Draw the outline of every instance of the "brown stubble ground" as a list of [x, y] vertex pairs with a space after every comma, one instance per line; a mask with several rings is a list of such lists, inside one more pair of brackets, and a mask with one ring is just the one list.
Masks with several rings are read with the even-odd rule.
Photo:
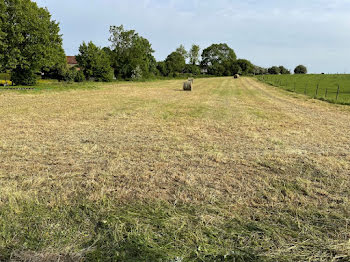
[[[222, 224], [227, 217], [255, 221], [266, 220], [273, 228], [279, 213], [282, 220], [286, 212], [294, 212], [292, 216], [304, 231], [310, 230], [312, 235], [314, 223], [321, 223], [315, 228], [329, 237], [316, 244], [332, 246], [334, 254], [310, 256], [317, 248], [304, 247], [315, 243], [299, 243], [296, 237], [289, 237], [279, 242], [275, 238], [259, 255], [274, 258], [291, 253], [300, 246], [302, 250], [311, 249], [303, 259], [335, 258], [345, 259], [350, 257], [349, 230], [345, 227], [349, 224], [350, 162], [350, 111], [348, 107], [329, 104], [282, 91], [264, 85], [251, 78], [242, 78], [236, 81], [230, 78], [196, 79], [194, 92], [181, 92], [181, 81], [164, 81], [144, 83], [110, 84], [95, 90], [76, 90], [60, 92], [43, 92], [39, 94], [4, 92], [0, 93], [0, 204], [16, 209], [16, 201], [37, 201], [48, 206], [69, 205], [77, 199], [98, 202], [107, 199], [116, 205], [157, 201], [161, 200], [168, 203], [199, 206], [206, 205], [221, 205], [220, 215], [203, 214], [202, 220], [206, 223]], [[319, 220], [313, 214], [320, 211]]]

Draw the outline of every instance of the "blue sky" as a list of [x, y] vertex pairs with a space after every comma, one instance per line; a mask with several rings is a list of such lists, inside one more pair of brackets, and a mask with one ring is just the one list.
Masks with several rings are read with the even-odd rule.
[[227, 0], [77, 0], [35, 0], [41, 6], [46, 6], [60, 25], [64, 40], [64, 45], [67, 55], [76, 55], [79, 45], [84, 41], [91, 41], [100, 46], [108, 46], [109, 26], [123, 24], [126, 29], [134, 29], [141, 35], [147, 38], [152, 44], [157, 60], [164, 60], [168, 54], [176, 49], [180, 44], [184, 44], [187, 49], [194, 43], [199, 44], [203, 49], [213, 43], [228, 43], [235, 51], [238, 57], [249, 59], [255, 64], [266, 67], [274, 65], [283, 65], [291, 69], [300, 64], [306, 65], [310, 72], [341, 73], [350, 72], [350, 0], [296, 0], [292, 1], [282, 0], [249, 0], [243, 1]]

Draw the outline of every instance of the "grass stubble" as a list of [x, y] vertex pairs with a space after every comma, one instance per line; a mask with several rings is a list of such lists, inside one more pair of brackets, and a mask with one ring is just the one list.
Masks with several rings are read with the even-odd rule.
[[119, 83], [100, 85], [96, 88], [56, 91], [0, 92], [0, 261], [350, 261], [350, 207], [349, 203], [350, 183], [350, 107], [329, 104], [269, 87], [251, 78], [214, 78], [195, 80], [194, 92], [181, 92], [182, 80], [137, 83]]

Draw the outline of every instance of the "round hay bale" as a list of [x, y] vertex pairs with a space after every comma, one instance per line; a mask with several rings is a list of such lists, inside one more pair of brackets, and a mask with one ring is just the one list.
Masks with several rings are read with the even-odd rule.
[[190, 81], [190, 82], [194, 83], [194, 78], [189, 78], [188, 81]]
[[236, 79], [237, 79], [241, 76], [239, 74], [235, 74], [234, 77]]
[[183, 90], [186, 91], [192, 91], [192, 82], [191, 81], [188, 81], [184, 82], [183, 86]]

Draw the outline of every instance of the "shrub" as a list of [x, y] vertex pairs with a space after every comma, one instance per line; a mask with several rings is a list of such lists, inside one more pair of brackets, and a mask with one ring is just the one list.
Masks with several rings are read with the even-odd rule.
[[17, 67], [17, 68], [13, 70], [11, 76], [11, 80], [14, 84], [19, 85], [29, 85], [27, 86], [35, 85], [37, 82], [38, 76], [36, 75], [34, 70], [30, 69], [26, 69], [19, 67]]
[[74, 80], [76, 82], [81, 82], [85, 81], [85, 77], [82, 71], [80, 70], [75, 72], [77, 73], [76, 74]]

